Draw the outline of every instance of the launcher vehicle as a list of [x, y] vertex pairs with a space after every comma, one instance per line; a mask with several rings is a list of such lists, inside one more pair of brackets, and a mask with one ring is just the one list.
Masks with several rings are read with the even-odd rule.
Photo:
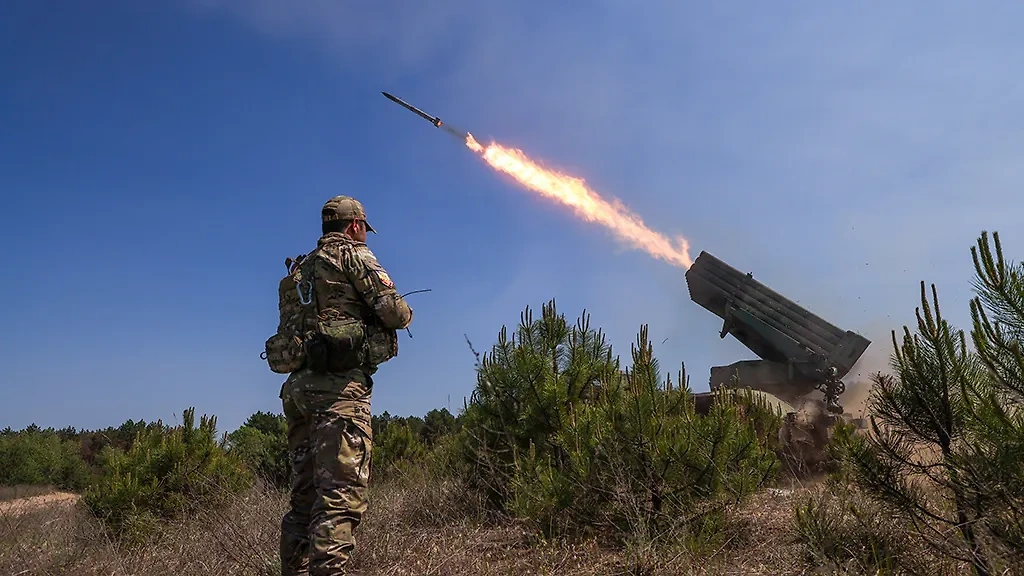
[[[823, 404], [827, 411], [837, 416], [844, 413], [838, 399], [845, 389], [842, 378], [848, 374], [871, 342], [856, 332], [842, 330], [759, 282], [749, 273], [743, 273], [708, 253], [702, 251], [685, 275], [691, 299], [723, 320], [721, 339], [730, 334], [760, 358], [711, 368], [710, 388], [748, 388], [766, 393], [782, 402], [783, 411], [797, 412], [796, 407], [808, 402]], [[711, 393], [695, 394], [698, 410], [711, 404]], [[824, 397], [817, 400], [815, 392], [821, 392]]]

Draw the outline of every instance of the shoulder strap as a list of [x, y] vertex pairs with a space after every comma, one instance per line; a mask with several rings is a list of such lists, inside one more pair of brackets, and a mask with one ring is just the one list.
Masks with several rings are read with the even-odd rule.
[[[304, 255], [300, 255], [296, 261], [289, 267], [292, 272], [304, 264], [303, 277], [296, 287], [299, 297], [300, 304], [305, 307], [311, 304], [314, 306], [314, 314], [316, 319], [319, 320], [320, 310], [319, 301], [316, 288], [316, 275], [315, 270], [316, 264], [314, 254], [318, 251], [314, 251]], [[307, 316], [303, 314], [302, 319], [303, 327], [303, 331], [307, 330], [306, 322]]]
[[288, 274], [292, 274], [295, 270], [307, 256], [307, 254], [300, 254], [294, 258], [288, 257], [285, 258], [285, 264]]

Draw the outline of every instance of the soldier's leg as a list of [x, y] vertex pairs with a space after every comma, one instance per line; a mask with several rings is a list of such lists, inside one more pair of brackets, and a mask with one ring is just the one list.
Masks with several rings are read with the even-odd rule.
[[316, 490], [314, 482], [314, 465], [310, 434], [312, 428], [310, 420], [299, 409], [288, 393], [282, 393], [283, 409], [287, 424], [288, 448], [292, 473], [290, 496], [290, 508], [282, 518], [281, 526], [280, 553], [282, 576], [298, 576], [308, 574], [310, 542], [309, 534], [312, 509], [316, 496]]
[[312, 435], [316, 483], [318, 496], [313, 506], [311, 529], [312, 548], [310, 558], [310, 576], [342, 575], [355, 546], [354, 532], [367, 508], [369, 466], [371, 441], [352, 420], [339, 414], [341, 407], [314, 413]]

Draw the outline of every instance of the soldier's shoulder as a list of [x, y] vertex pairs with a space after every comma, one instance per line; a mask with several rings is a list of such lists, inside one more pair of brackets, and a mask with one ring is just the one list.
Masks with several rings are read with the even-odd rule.
[[349, 253], [355, 264], [360, 264], [368, 268], [375, 269], [381, 268], [375, 255], [369, 247], [364, 243], [352, 243], [349, 248]]
[[337, 264], [344, 264], [346, 260], [351, 259], [353, 250], [353, 245], [349, 242], [336, 242], [321, 243], [317, 248], [316, 252], [318, 256], [324, 259], [329, 260]]
[[378, 289], [389, 290], [394, 290], [394, 283], [390, 277], [371, 250], [364, 243], [360, 243], [353, 246], [353, 258], [357, 260], [356, 266], [353, 266], [353, 270], [376, 278], [383, 287], [378, 286]]

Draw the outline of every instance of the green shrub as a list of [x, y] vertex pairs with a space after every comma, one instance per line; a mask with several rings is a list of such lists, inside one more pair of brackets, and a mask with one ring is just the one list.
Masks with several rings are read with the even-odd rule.
[[1024, 356], [1020, 338], [1024, 333], [1024, 267], [1006, 263], [996, 234], [994, 258], [984, 232], [973, 250], [977, 296], [971, 303], [973, 351], [968, 349], [964, 331], [953, 329], [941, 314], [935, 287], [930, 303], [922, 281], [916, 334], [905, 327], [901, 344], [893, 332], [893, 374], [876, 374], [869, 409], [873, 433], [868, 436], [851, 436], [844, 444], [846, 471], [860, 490], [890, 514], [907, 519], [913, 534], [930, 547], [967, 563], [977, 575], [987, 575], [1024, 562], [1024, 419]]
[[570, 417], [575, 407], [583, 403], [583, 397], [593, 397], [602, 384], [610, 383], [618, 374], [618, 364], [602, 334], [582, 325], [571, 330], [563, 315], [557, 314], [553, 302], [543, 307], [541, 318], [535, 321], [529, 308], [523, 313], [517, 332], [510, 338], [506, 327], [502, 327], [496, 345], [478, 361], [476, 387], [462, 414], [459, 451], [466, 466], [467, 481], [484, 494], [492, 508], [503, 510], [512, 497], [512, 484], [516, 471], [517, 458], [533, 449], [542, 457], [550, 455], [563, 456], [556, 437], [563, 426], [562, 420]]
[[683, 387], [662, 379], [644, 326], [632, 351], [632, 369], [623, 371], [600, 332], [591, 330], [586, 314], [571, 328], [552, 302], [543, 307], [541, 319], [534, 321], [528, 308], [514, 337], [509, 339], [504, 327], [493, 350], [478, 365], [478, 384], [464, 414], [459, 441], [464, 473], [471, 485], [485, 494], [493, 507], [529, 519], [542, 534], [549, 535], [608, 528], [623, 537], [657, 539], [682, 529], [701, 538], [712, 534], [701, 522], [750, 494], [771, 477], [778, 467], [770, 440], [776, 437], [782, 419], [750, 395], [719, 393], [711, 413], [704, 417], [697, 414], [682, 371], [678, 378]]
[[287, 490], [290, 486], [291, 472], [287, 441], [287, 425], [285, 417], [281, 414], [265, 413], [261, 411], [251, 415], [243, 425], [228, 435], [229, 452], [247, 464], [250, 470], [269, 484], [280, 490]]
[[80, 490], [88, 484], [90, 477], [89, 468], [79, 455], [79, 443], [73, 440], [62, 440], [58, 434], [51, 430], [44, 431], [34, 426], [20, 432], [0, 435], [0, 485], [10, 486], [19, 485], [49, 485], [66, 490]]
[[137, 542], [146, 536], [163, 521], [181, 518], [203, 509], [218, 507], [233, 495], [252, 485], [252, 475], [241, 460], [227, 453], [224, 444], [216, 442], [215, 417], [202, 417], [199, 426], [195, 427], [194, 408], [183, 412], [183, 425], [171, 428], [151, 427], [141, 431], [129, 450], [125, 451], [110, 447], [105, 448], [99, 457], [103, 475], [85, 491], [83, 499], [89, 510], [120, 538], [128, 542]]
[[428, 452], [427, 448], [410, 426], [403, 421], [389, 423], [374, 439], [371, 462], [372, 472], [370, 476], [383, 479], [395, 468], [405, 465], [418, 465]]
[[453, 464], [454, 436], [460, 425], [460, 419], [450, 413], [446, 408], [429, 410], [423, 418], [415, 416], [397, 417], [385, 412], [372, 418], [372, 424], [374, 440], [371, 481], [389, 480], [397, 475], [403, 477], [422, 476], [421, 472], [435, 475], [439, 478], [450, 478], [455, 471]]
[[146, 423], [143, 419], [136, 421], [129, 419], [117, 427], [109, 427], [93, 431], [83, 430], [76, 435], [81, 444], [80, 452], [84, 460], [89, 466], [98, 468], [100, 455], [107, 446], [124, 450], [128, 450], [134, 440], [140, 433], [148, 430], [153, 431], [163, 430], [163, 424], [159, 422]]
[[906, 533], [906, 526], [898, 519], [891, 516], [869, 501], [864, 501], [841, 484], [832, 482], [827, 487], [808, 496], [794, 508], [795, 518], [794, 533], [807, 561], [813, 566], [843, 571], [856, 574], [891, 574], [908, 572], [918, 574], [938, 574], [936, 559], [914, 549]]
[[458, 428], [458, 419], [445, 408], [440, 409], [431, 409], [424, 417], [424, 425], [420, 433], [420, 438], [426, 447], [433, 447], [437, 442], [453, 434]]

